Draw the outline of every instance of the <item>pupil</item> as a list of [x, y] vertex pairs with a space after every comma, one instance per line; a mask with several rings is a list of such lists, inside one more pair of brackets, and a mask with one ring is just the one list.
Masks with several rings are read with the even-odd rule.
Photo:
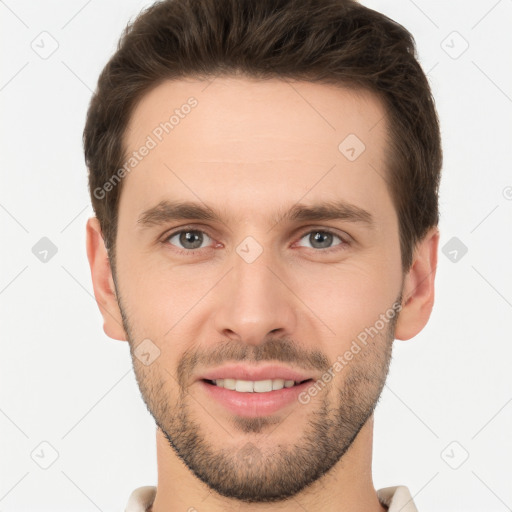
[[[183, 246], [191, 249], [195, 249], [200, 247], [202, 242], [202, 238], [197, 231], [188, 231], [181, 234], [180, 238], [180, 242]], [[186, 245], [188, 244], [192, 244], [192, 247]]]
[[312, 244], [314, 248], [315, 247], [314, 243], [316, 243], [320, 243], [320, 248], [325, 248], [329, 246], [332, 241], [332, 236], [330, 233], [322, 232], [315, 232], [313, 236], [314, 244], [313, 242]]

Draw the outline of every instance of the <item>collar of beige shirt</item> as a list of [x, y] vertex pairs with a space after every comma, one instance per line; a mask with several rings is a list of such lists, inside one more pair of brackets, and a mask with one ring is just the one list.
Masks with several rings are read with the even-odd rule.
[[[395, 486], [381, 489], [377, 491], [379, 500], [384, 506], [388, 507], [388, 512], [418, 512], [410, 493], [407, 487], [403, 486]], [[156, 493], [156, 486], [144, 486], [135, 489], [131, 494], [124, 512], [146, 512], [153, 503]]]

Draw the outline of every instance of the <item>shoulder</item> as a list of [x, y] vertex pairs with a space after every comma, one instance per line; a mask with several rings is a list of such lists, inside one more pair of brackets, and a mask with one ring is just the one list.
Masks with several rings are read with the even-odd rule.
[[156, 494], [156, 486], [144, 486], [135, 489], [131, 494], [125, 509], [125, 512], [146, 512], [147, 510], [152, 504]]
[[418, 512], [409, 490], [406, 486], [394, 486], [381, 489], [377, 491], [379, 500], [384, 506], [388, 507], [388, 512]]

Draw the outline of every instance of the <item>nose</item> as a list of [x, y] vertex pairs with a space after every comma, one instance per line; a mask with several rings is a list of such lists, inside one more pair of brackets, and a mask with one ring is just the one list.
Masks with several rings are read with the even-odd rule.
[[217, 331], [222, 337], [240, 341], [247, 344], [254, 345], [260, 344], [271, 334], [281, 337], [286, 336], [291, 336], [295, 330], [297, 319], [297, 306], [299, 301], [287, 282], [286, 273], [281, 266], [276, 264], [271, 255], [264, 251], [255, 261], [248, 263], [236, 253], [233, 258], [233, 268], [220, 283], [221, 288], [216, 306], [214, 323]]

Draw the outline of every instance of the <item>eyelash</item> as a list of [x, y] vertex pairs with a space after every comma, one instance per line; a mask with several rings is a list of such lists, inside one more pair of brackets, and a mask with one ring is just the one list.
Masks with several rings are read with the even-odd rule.
[[[341, 243], [332, 247], [321, 249], [310, 248], [306, 247], [307, 249], [311, 249], [316, 252], [325, 254], [341, 250], [346, 250], [350, 245], [349, 241], [332, 230], [316, 228], [311, 229], [304, 231], [300, 234], [299, 241], [307, 235], [313, 233], [318, 232], [331, 235], [340, 239]], [[203, 233], [207, 235], [210, 239], [215, 240], [207, 231], [193, 227], [186, 227], [186, 226], [165, 235], [162, 241], [163, 245], [170, 245], [169, 240], [176, 235], [190, 231]], [[173, 245], [173, 250], [180, 254], [191, 256], [195, 255], [198, 252], [207, 248], [191, 249], [193, 250], [181, 249]]]

